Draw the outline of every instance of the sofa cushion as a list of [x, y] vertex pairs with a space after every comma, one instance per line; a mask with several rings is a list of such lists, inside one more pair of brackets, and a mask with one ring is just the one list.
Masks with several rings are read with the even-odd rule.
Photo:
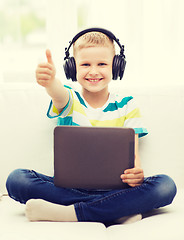
[[131, 224], [122, 225], [120, 224], [113, 225], [106, 227], [102, 223], [76, 222], [71, 223], [65, 222], [29, 222], [24, 215], [25, 205], [18, 203], [6, 196], [4, 196], [0, 202], [0, 211], [1, 215], [0, 220], [1, 229], [0, 234], [0, 240], [8, 240], [12, 239], [17, 240], [36, 240], [34, 239], [45, 240], [59, 239], [68, 240], [92, 240], [96, 239], [105, 240], [118, 240], [122, 239], [135, 240], [156, 240], [154, 239], [163, 240], [184, 240], [184, 234], [183, 222], [184, 218], [184, 207], [183, 203], [184, 195], [184, 189], [179, 189], [178, 193], [173, 203], [169, 206], [155, 210], [144, 215], [142, 220]]

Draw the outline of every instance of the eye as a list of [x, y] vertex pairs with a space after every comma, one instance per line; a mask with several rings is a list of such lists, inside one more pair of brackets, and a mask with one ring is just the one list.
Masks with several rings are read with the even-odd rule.
[[83, 64], [80, 65], [82, 66], [89, 66], [91, 65], [87, 63], [83, 63]]
[[102, 66], [106, 66], [108, 64], [104, 63], [100, 63], [97, 65]]

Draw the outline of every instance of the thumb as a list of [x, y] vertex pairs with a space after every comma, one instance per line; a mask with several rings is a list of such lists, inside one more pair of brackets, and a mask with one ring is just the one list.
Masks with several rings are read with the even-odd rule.
[[48, 63], [52, 64], [53, 65], [54, 64], [52, 58], [51, 52], [48, 48], [46, 51], [46, 55]]

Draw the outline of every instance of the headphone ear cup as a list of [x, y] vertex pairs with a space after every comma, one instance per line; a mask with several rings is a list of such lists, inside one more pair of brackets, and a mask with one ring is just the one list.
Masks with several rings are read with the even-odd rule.
[[126, 62], [125, 58], [119, 55], [115, 55], [113, 61], [112, 74], [113, 72], [113, 80], [117, 80], [118, 78], [119, 76], [121, 81], [122, 78], [124, 73]]
[[72, 81], [77, 81], [76, 76], [76, 66], [74, 57], [70, 57], [72, 58], [69, 58], [65, 61], [64, 66], [63, 64], [65, 74], [67, 79], [72, 79]]
[[120, 67], [120, 71], [119, 73], [120, 81], [123, 77], [126, 64], [126, 61], [124, 57], [121, 57]]
[[66, 60], [65, 61], [63, 65], [64, 71], [67, 79], [70, 79], [70, 73], [68, 65], [68, 59]]
[[119, 66], [118, 68], [119, 64], [119, 56], [117, 55], [115, 55], [113, 60], [112, 69], [112, 76], [113, 74], [112, 78], [113, 80], [117, 80], [117, 79], [119, 75]]

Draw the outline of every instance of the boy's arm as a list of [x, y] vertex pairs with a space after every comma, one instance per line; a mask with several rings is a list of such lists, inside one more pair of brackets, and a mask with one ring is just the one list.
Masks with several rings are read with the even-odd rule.
[[36, 75], [37, 83], [45, 88], [47, 92], [50, 96], [54, 105], [58, 110], [60, 112], [66, 105], [69, 99], [69, 95], [68, 91], [59, 80], [55, 78], [56, 72], [56, 71], [52, 58], [50, 50], [47, 50], [46, 53], [47, 61], [46, 63], [42, 63], [38, 65], [36, 71]]
[[141, 169], [140, 157], [139, 159], [138, 142], [138, 134], [136, 134], [135, 137], [135, 164], [134, 168], [125, 170], [124, 172], [125, 173], [120, 176], [123, 182], [127, 183], [129, 186], [134, 187], [141, 185], [144, 180], [144, 173], [142, 167]]
[[139, 141], [138, 134], [135, 134], [135, 157], [134, 166], [138, 168], [141, 168], [141, 163], [139, 155]]

